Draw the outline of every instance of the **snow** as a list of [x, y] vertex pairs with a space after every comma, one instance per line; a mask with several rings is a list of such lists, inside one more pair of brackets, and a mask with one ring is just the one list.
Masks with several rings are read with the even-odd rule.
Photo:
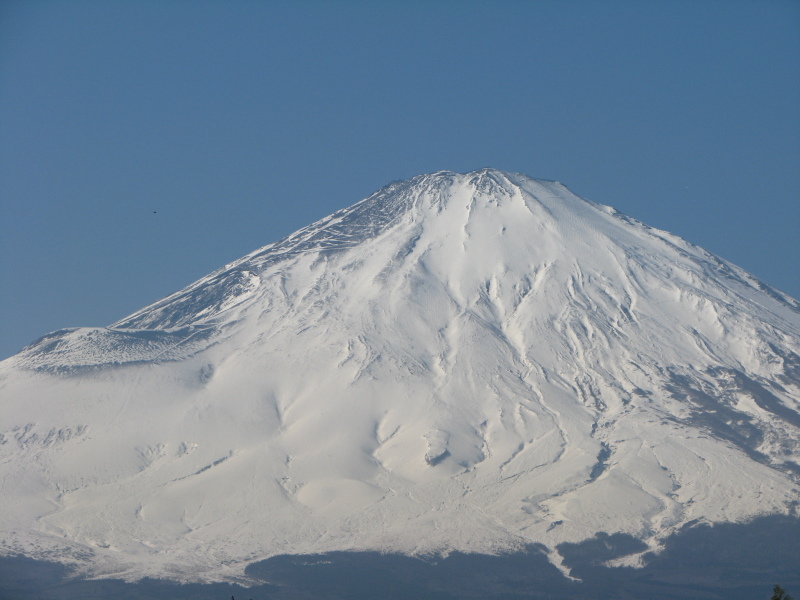
[[74, 563], [95, 576], [162, 577], [186, 581], [238, 578], [248, 563], [277, 554], [353, 549], [426, 553], [510, 551], [534, 541], [553, 547], [589, 538], [599, 531], [630, 533], [657, 547], [661, 539], [690, 521], [736, 521], [767, 513], [787, 513], [798, 498], [798, 477], [785, 466], [800, 463], [800, 304], [742, 271], [684, 240], [577, 197], [560, 184], [488, 169], [462, 175], [446, 171], [393, 183], [356, 204], [218, 270], [185, 289], [107, 328], [66, 329], [49, 335], [0, 364], [0, 527], [3, 550]]

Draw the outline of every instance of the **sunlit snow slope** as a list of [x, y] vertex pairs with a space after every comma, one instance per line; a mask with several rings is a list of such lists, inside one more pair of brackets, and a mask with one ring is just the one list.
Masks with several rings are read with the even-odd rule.
[[352, 549], [426, 553], [451, 551], [500, 552], [538, 541], [548, 546], [584, 539], [599, 531], [629, 533], [655, 545], [690, 520], [725, 521], [797, 510], [800, 465], [800, 305], [736, 267], [681, 239], [575, 196], [560, 184], [487, 169], [462, 175], [445, 171], [390, 184], [370, 197], [213, 273], [187, 288], [109, 327], [64, 330], [48, 335], [0, 365], [0, 537], [4, 551], [77, 563], [93, 574], [202, 580], [238, 576], [247, 563], [276, 554]]

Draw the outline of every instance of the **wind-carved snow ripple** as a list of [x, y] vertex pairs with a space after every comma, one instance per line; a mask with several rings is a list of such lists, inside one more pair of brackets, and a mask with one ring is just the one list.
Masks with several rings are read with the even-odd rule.
[[218, 332], [209, 327], [186, 326], [175, 330], [130, 330], [106, 328], [82, 328], [56, 331], [41, 338], [21, 351], [14, 359], [22, 368], [34, 370], [75, 375], [83, 374], [102, 368], [126, 365], [174, 361], [186, 358], [207, 347]]

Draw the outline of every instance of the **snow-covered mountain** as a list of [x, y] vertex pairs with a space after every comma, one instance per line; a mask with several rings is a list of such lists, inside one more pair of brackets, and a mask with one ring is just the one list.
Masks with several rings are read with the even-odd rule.
[[272, 555], [349, 549], [425, 553], [511, 551], [537, 541], [549, 547], [590, 538], [598, 531], [628, 533], [654, 546], [690, 521], [737, 521], [763, 514], [796, 512], [800, 495], [800, 304], [697, 246], [576, 196], [559, 183], [486, 169], [463, 175], [445, 171], [390, 184], [372, 196], [253, 253], [109, 327], [61, 330], [44, 337], [0, 365], [0, 539], [4, 551], [80, 564], [91, 574], [205, 580], [240, 576], [246, 564]]

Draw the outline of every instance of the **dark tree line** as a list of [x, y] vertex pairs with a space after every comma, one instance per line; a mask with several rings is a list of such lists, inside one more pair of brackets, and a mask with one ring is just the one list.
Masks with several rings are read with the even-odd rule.
[[[780, 585], [775, 585], [773, 590], [773, 594], [770, 600], [792, 600], [792, 597], [787, 594]], [[231, 596], [231, 600], [235, 600], [234, 596]]]
[[780, 585], [775, 585], [774, 588], [773, 594], [770, 600], [792, 600], [791, 596], [790, 596], [784, 592]]

